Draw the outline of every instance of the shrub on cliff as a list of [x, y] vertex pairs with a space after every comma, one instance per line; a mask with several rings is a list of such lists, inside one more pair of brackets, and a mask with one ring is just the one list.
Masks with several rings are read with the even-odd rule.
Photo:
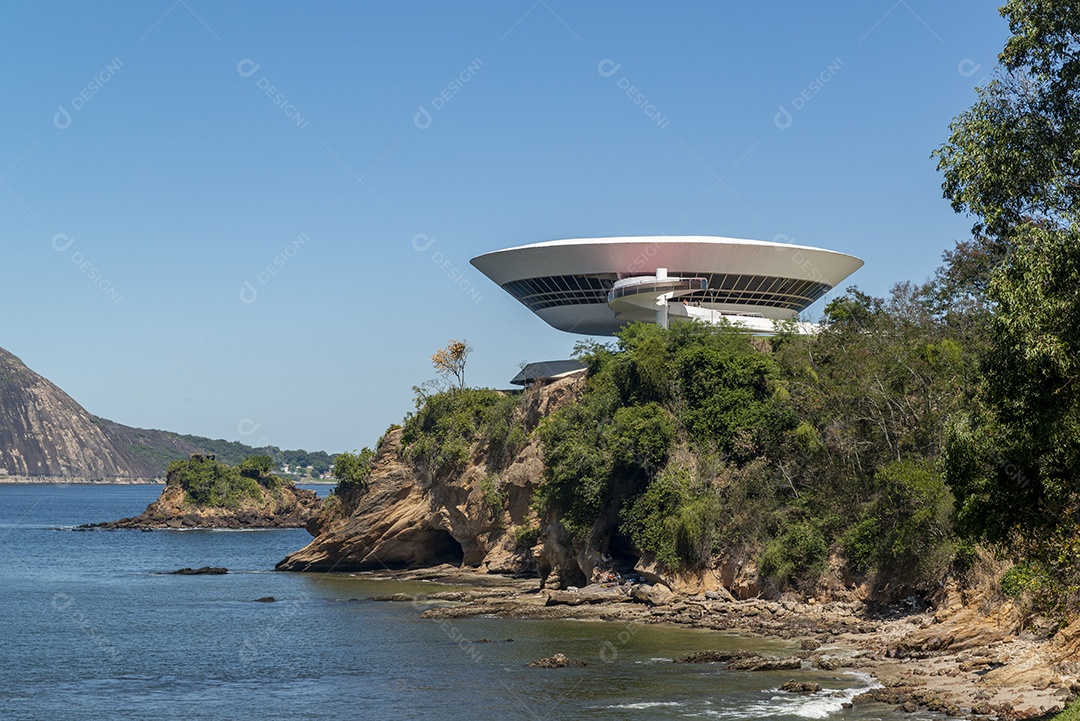
[[479, 442], [486, 447], [489, 464], [499, 469], [514, 457], [526, 441], [526, 433], [515, 413], [520, 396], [501, 393], [490, 389], [471, 389], [463, 388], [426, 395], [418, 394], [416, 411], [407, 417], [402, 432], [403, 455], [433, 478], [444, 477], [462, 471], [468, 462], [473, 444]]
[[243, 499], [260, 500], [264, 498], [263, 488], [255, 478], [242, 474], [240, 469], [202, 455], [194, 455], [187, 460], [174, 461], [169, 467], [167, 475], [167, 485], [177, 485], [185, 491], [186, 498], [190, 503], [202, 506], [234, 509], [239, 507]]
[[708, 491], [694, 491], [689, 470], [681, 467], [669, 467], [654, 480], [641, 495], [632, 501], [624, 512], [622, 529], [639, 549], [652, 553], [660, 564], [667, 568], [696, 567], [709, 560], [719, 537], [723, 516], [720, 497]]
[[646, 323], [627, 326], [613, 346], [581, 345], [579, 356], [590, 368], [584, 397], [546, 419], [540, 430], [547, 476], [536, 497], [541, 511], [554, 511], [573, 534], [603, 547], [612, 534], [626, 534], [638, 551], [649, 553], [667, 568], [702, 566], [722, 554], [758, 560], [762, 575], [777, 586], [796, 585], [808, 589], [817, 581], [831, 552], [846, 553], [859, 570], [894, 587], [930, 588], [948, 568], [953, 548], [951, 497], [938, 472], [945, 425], [965, 400], [972, 353], [932, 311], [923, 289], [901, 284], [886, 300], [851, 290], [827, 306], [828, 326], [812, 337], [783, 332], [765, 341], [725, 327], [682, 322], [666, 329]]
[[368, 480], [372, 470], [375, 452], [365, 446], [359, 453], [342, 453], [335, 455], [331, 473], [338, 481], [332, 492], [336, 495], [345, 495], [366, 489]]

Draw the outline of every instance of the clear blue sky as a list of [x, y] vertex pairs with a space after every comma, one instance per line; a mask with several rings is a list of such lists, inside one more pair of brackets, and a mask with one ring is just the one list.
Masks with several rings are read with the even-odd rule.
[[0, 5], [0, 33], [6, 64], [0, 143], [1, 344], [95, 413], [127, 424], [288, 447], [341, 451], [368, 445], [413, 407], [411, 387], [433, 377], [429, 355], [452, 337], [474, 345], [467, 381], [504, 388], [521, 361], [568, 357], [576, 339], [550, 328], [468, 265], [470, 257], [498, 248], [565, 237], [707, 234], [771, 240], [778, 236], [859, 255], [867, 263], [850, 282], [881, 295], [897, 280], [924, 280], [971, 224], [943, 201], [931, 151], [947, 138], [947, 123], [974, 100], [974, 86], [991, 71], [1008, 32], [993, 3], [964, 0], [868, 0], [861, 2], [666, 3], [505, 0], [500, 2], [330, 3], [158, 1], [87, 3], [24, 1]]

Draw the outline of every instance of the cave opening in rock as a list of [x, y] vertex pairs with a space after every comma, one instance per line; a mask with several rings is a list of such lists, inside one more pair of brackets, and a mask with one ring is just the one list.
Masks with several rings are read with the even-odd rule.
[[444, 530], [434, 530], [431, 534], [429, 543], [432, 565], [447, 564], [459, 566], [464, 562], [464, 551], [462, 545], [448, 532]]
[[611, 565], [612, 569], [624, 574], [632, 571], [638, 562], [640, 557], [628, 536], [616, 533], [610, 536], [608, 544], [608, 554], [611, 558]]
[[562, 587], [566, 588], [571, 586], [580, 587], [586, 586], [589, 582], [588, 578], [577, 563], [569, 558], [563, 569]]

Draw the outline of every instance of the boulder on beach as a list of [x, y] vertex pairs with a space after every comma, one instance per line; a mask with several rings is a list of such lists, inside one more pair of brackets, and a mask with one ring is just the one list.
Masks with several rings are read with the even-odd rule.
[[632, 598], [641, 602], [654, 606], [661, 606], [669, 604], [677, 598], [677, 595], [664, 585], [638, 584], [632, 588], [630, 594]]

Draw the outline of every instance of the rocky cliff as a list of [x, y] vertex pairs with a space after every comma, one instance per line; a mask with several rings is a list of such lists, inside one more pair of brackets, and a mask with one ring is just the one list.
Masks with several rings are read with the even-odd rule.
[[[367, 490], [355, 498], [343, 498], [340, 505], [329, 504], [308, 528], [316, 536], [308, 546], [292, 554], [278, 564], [278, 570], [302, 571], [361, 570], [430, 566], [447, 562], [499, 573], [538, 573], [557, 585], [584, 579], [573, 543], [555, 519], [538, 519], [531, 505], [533, 492], [542, 480], [544, 468], [538, 441], [533, 437], [507, 467], [494, 474], [485, 459], [484, 447], [473, 447], [466, 470], [449, 478], [430, 478], [402, 457], [402, 430], [390, 431], [379, 447]], [[579, 374], [530, 391], [516, 412], [528, 431], [535, 427], [543, 417], [581, 395], [585, 379]]]
[[207, 450], [188, 439], [163, 431], [128, 427], [93, 415], [53, 383], [31, 370], [16, 356], [0, 347], [0, 475], [25, 476], [42, 476], [91, 479], [145, 479], [162, 478], [169, 461]]
[[[572, 537], [553, 513], [539, 519], [533, 509], [533, 494], [543, 480], [545, 471], [539, 439], [530, 432], [529, 441], [505, 469], [489, 468], [485, 447], [474, 445], [464, 471], [447, 478], [431, 478], [404, 458], [401, 428], [388, 433], [379, 446], [366, 492], [329, 504], [307, 527], [315, 537], [308, 546], [289, 555], [276, 566], [283, 571], [344, 571], [418, 568], [447, 563], [493, 573], [539, 576], [547, 589], [583, 586], [613, 573], [632, 574], [682, 593], [697, 593], [723, 588], [742, 598], [759, 594], [756, 566], [730, 559], [698, 572], [676, 573], [662, 571], [653, 560], [634, 551], [625, 537], [617, 535], [604, 539], [602, 546]], [[543, 418], [582, 396], [586, 381], [581, 373], [528, 391], [516, 411], [519, 423], [531, 432]]]
[[0, 467], [14, 475], [39, 475], [98, 478], [109, 477], [151, 477], [155, 475], [152, 470], [110, 436], [102, 420], [90, 414], [62, 390], [24, 365], [19, 358], [0, 348]]

